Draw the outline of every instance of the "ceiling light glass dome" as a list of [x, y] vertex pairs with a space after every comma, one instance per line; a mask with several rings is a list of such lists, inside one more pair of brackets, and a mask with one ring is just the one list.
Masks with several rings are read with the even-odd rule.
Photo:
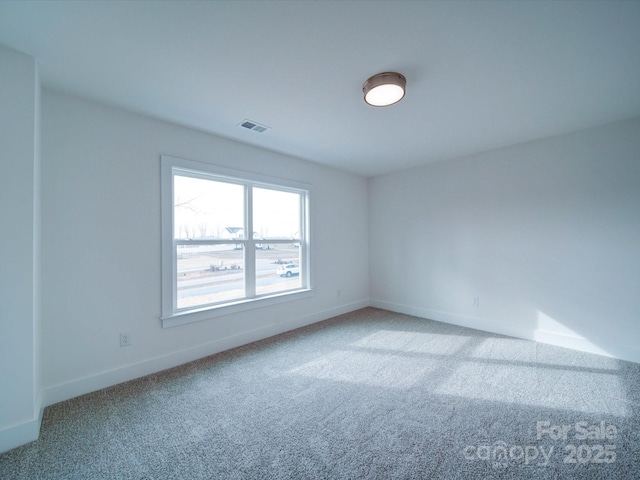
[[396, 103], [404, 97], [406, 88], [406, 78], [401, 74], [394, 72], [384, 72], [371, 77], [364, 83], [363, 87], [364, 99], [367, 104], [374, 106], [388, 106]]

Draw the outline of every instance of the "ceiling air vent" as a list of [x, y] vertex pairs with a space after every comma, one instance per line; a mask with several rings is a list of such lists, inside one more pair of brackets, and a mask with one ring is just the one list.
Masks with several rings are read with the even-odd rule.
[[265, 126], [251, 120], [244, 119], [239, 125], [239, 126], [249, 130], [251, 130], [258, 133], [263, 133], [271, 128], [266, 126]]

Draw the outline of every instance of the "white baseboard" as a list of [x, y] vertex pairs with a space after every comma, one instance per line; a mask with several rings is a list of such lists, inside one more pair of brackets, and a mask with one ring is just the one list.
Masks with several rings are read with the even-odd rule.
[[8, 427], [0, 430], [0, 453], [8, 451], [36, 440], [38, 439], [41, 425], [43, 409], [41, 396], [37, 401], [34, 409], [35, 413], [34, 418], [19, 424]]
[[561, 333], [540, 330], [536, 331], [534, 340], [538, 342], [572, 349], [606, 356], [621, 360], [624, 360], [636, 363], [640, 363], [640, 350], [636, 348], [620, 345], [613, 344], [605, 341], [600, 341], [596, 344], [589, 340], [583, 337], [567, 335]]
[[44, 405], [47, 406], [88, 393], [184, 364], [198, 359], [295, 329], [369, 306], [369, 300], [365, 299], [357, 302], [338, 306], [333, 308], [287, 321], [270, 324], [262, 327], [211, 342], [142, 361], [61, 384], [46, 388], [44, 394]]
[[491, 321], [482, 318], [459, 315], [425, 308], [372, 299], [369, 304], [374, 307], [436, 321], [484, 331], [538, 342], [590, 353], [602, 355], [622, 360], [640, 363], [640, 350], [629, 346], [617, 345], [604, 341], [600, 341], [596, 344], [588, 339], [580, 336], [543, 330], [522, 328]]

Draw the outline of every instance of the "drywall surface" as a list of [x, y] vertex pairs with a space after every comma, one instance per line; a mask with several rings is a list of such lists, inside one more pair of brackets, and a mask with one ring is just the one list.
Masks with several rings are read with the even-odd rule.
[[439, 320], [618, 357], [640, 361], [640, 332], [637, 301], [640, 290], [640, 118], [374, 178], [370, 182], [370, 291], [373, 305]]
[[[367, 182], [365, 178], [88, 101], [44, 89], [42, 109], [43, 126], [42, 191], [42, 242], [43, 378], [47, 404], [168, 367], [367, 305], [368, 301]], [[312, 184], [311, 231], [314, 296], [308, 298], [171, 328], [161, 328], [161, 263], [160, 158], [162, 154]], [[119, 347], [119, 333], [130, 333], [131, 347]]]
[[0, 246], [1, 275], [0, 280], [0, 452], [37, 438], [39, 426], [37, 344], [37, 288], [38, 268], [37, 261], [38, 239], [37, 175], [38, 163], [38, 119], [37, 106], [39, 86], [35, 59], [0, 45], [0, 154], [2, 169], [0, 177], [0, 223], [2, 227], [2, 239]]

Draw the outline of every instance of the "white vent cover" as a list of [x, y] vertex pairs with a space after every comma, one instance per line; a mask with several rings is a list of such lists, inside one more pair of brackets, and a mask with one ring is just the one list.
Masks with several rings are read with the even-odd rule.
[[237, 125], [239, 126], [246, 129], [251, 130], [258, 133], [263, 133], [270, 129], [271, 128], [266, 126], [258, 123], [252, 120], [245, 119], [239, 124]]

